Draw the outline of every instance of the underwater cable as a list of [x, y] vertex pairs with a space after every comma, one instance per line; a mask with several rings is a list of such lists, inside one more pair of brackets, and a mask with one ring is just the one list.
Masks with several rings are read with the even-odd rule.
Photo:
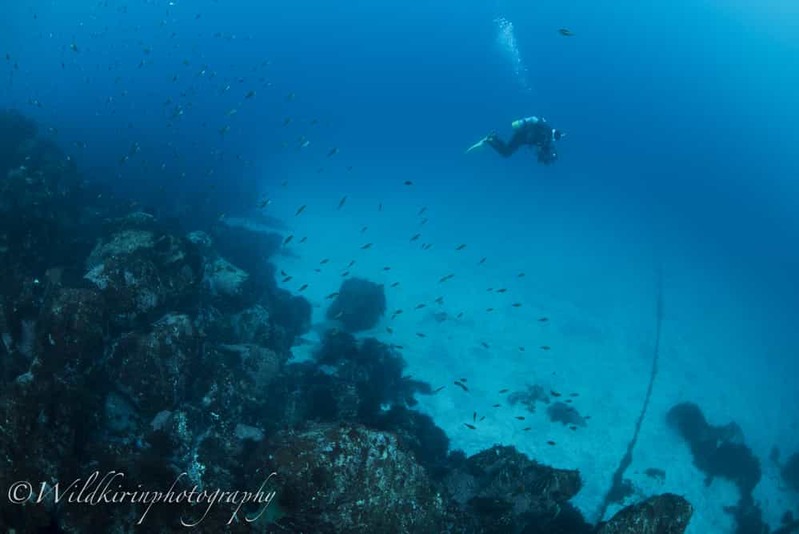
[[662, 286], [662, 268], [657, 269], [656, 327], [655, 340], [648, 386], [642, 407], [636, 423], [632, 437], [627, 446], [626, 452], [622, 458], [618, 467], [614, 473], [611, 486], [605, 496], [597, 520], [602, 521], [609, 506], [612, 502], [618, 502], [624, 497], [625, 487], [623, 480], [623, 475], [632, 462], [633, 451], [637, 442], [642, 424], [647, 412], [658, 371], [659, 355], [663, 309]]

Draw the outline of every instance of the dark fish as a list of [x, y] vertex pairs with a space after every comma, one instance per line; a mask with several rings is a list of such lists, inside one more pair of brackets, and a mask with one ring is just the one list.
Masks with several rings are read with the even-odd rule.
[[366, 250], [371, 248], [372, 247], [372, 243], [367, 243], [359, 247], [363, 250]]
[[478, 263], [480, 265], [484, 264], [487, 259], [486, 257], [482, 257]]
[[348, 263], [347, 268], [351, 268], [356, 262], [356, 260], [352, 260]]
[[421, 338], [425, 338], [426, 336], [426, 334], [419, 332], [417, 332], [416, 335]]
[[472, 430], [475, 430], [476, 428], [477, 427], [473, 425], [468, 423], [464, 423], [464, 425], [468, 428]]
[[257, 93], [253, 90], [251, 90], [247, 92], [245, 96], [245, 99], [252, 99], [256, 94]]
[[520, 420], [525, 420], [525, 417], [523, 416], [515, 416], [515, 419]]
[[510, 391], [508, 390], [510, 389], [501, 389], [499, 392], [499, 394], [504, 394]]
[[441, 283], [445, 282], [451, 279], [455, 276], [455, 275], [451, 273], [442, 277], [439, 281]]
[[421, 235], [422, 234], [418, 233], [416, 234], [410, 238], [411, 243], [412, 242], [415, 241], [419, 239]]
[[496, 404], [492, 405], [492, 408], [497, 408], [501, 407], [501, 404]]
[[547, 345], [542, 345], [540, 348], [543, 350], [547, 351], [551, 349], [551, 347]]
[[422, 303], [423, 304], [420, 304], [416, 305], [414, 309], [417, 310], [422, 309], [426, 307], [426, 305]]
[[350, 271], [347, 270], [341, 273], [342, 278], [343, 277], [346, 277], [350, 275]]
[[387, 326], [386, 328], [386, 332], [389, 334], [393, 334], [393, 330], [392, 328]]
[[495, 291], [498, 293], [503, 293], [507, 292], [507, 289], [505, 288], [500, 288]]
[[291, 276], [287, 276], [281, 281], [284, 283], [286, 283], [292, 280], [293, 277]]
[[328, 264], [329, 260], [328, 258], [325, 258], [320, 261], [320, 265]]
[[332, 147], [327, 153], [326, 157], [331, 157], [338, 153], [339, 149], [336, 147]]
[[300, 244], [305, 243], [307, 240], [307, 236], [303, 236], [299, 241]]
[[481, 346], [486, 349], [488, 349], [490, 348], [488, 343], [484, 342], [481, 342]]
[[413, 184], [413, 182], [409, 180], [405, 180], [407, 181], [404, 181], [404, 185], [408, 186], [412, 186]]
[[527, 275], [523, 272], [521, 272], [517, 274], [517, 278], [522, 278], [526, 276]]
[[521, 307], [522, 305], [521, 303], [517, 302], [512, 304], [512, 307], [517, 308]]
[[390, 287], [393, 288], [397, 287], [399, 284], [399, 282], [395, 282], [391, 284]]
[[549, 319], [546, 317], [542, 317], [538, 319], [538, 321], [544, 323], [544, 322], [548, 322]]
[[523, 346], [519, 346], [518, 349], [520, 352], [524, 352], [525, 351], [525, 347]]
[[580, 394], [576, 392], [570, 394], [570, 397], [578, 397]]
[[483, 422], [481, 421], [485, 420], [486, 417], [485, 416], [481, 416], [479, 420], [479, 422]]
[[490, 307], [486, 309], [486, 312], [490, 312], [489, 313], [494, 311], [494, 308], [492, 307]]
[[293, 238], [293, 234], [289, 234], [284, 240], [283, 243], [284, 246], [291, 242]]
[[477, 414], [476, 412], [473, 412], [473, 422], [476, 422]]
[[367, 231], [368, 227], [369, 226], [363, 226], [361, 229], [361, 233], [365, 233]]
[[546, 442], [548, 443], [547, 444], [551, 446], [555, 446], [557, 442], [550, 440]]
[[433, 391], [433, 394], [435, 394], [443, 390], [447, 386], [441, 386], [437, 388]]
[[569, 426], [570, 430], [575, 431], [577, 430], [577, 426], [573, 425]]
[[383, 266], [383, 271], [390, 271], [391, 269], [391, 267], [389, 266], [385, 266], [384, 268]]
[[444, 302], [443, 297], [437, 297], [434, 302], [440, 305], [443, 305]]
[[326, 299], [331, 299], [336, 298], [339, 294], [339, 292], [333, 292], [326, 296]]
[[303, 284], [298, 290], [298, 292], [301, 292], [308, 288], [308, 284]]
[[459, 312], [456, 316], [456, 319], [458, 319], [462, 318], [463, 314], [463, 312]]
[[560, 28], [558, 31], [559, 34], [563, 36], [569, 37], [574, 36], [573, 32], [570, 30], [566, 28]]
[[306, 206], [305, 204], [298, 208], [295, 214], [295, 216], [297, 216], [299, 215], [305, 210]]
[[458, 251], [462, 250], [466, 248], [466, 244], [459, 244], [456, 248], [455, 250]]
[[461, 378], [458, 380], [465, 383], [469, 381], [465, 378]]
[[347, 200], [347, 196], [346, 195], [342, 197], [338, 204], [338, 208], [336, 209], [341, 209], [345, 204]]
[[470, 391], [469, 390], [466, 385], [459, 381], [455, 381], [454, 384], [455, 385], [461, 388], [466, 392]]
[[551, 390], [550, 393], [553, 397], [560, 397], [561, 395], [562, 394], [554, 390]]
[[427, 208], [428, 207], [422, 207], [419, 211], [417, 215], [421, 216], [422, 215], [426, 212]]
[[521, 430], [525, 431], [530, 431], [531, 429], [531, 427], [525, 427], [525, 428]]

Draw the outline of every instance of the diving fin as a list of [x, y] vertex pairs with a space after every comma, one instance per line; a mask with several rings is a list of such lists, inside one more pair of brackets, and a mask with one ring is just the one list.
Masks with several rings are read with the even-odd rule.
[[469, 147], [466, 151], [466, 153], [469, 153], [476, 149], [480, 148], [481, 147], [487, 142], [488, 138], [489, 137], [485, 137], [481, 139], [476, 143]]

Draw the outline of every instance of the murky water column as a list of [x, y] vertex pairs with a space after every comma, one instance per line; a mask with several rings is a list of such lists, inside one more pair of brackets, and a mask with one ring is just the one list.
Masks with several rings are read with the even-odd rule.
[[527, 69], [522, 60], [515, 35], [513, 23], [502, 17], [498, 17], [493, 20], [498, 28], [497, 42], [502, 51], [510, 61], [513, 69], [514, 75], [523, 90], [529, 92], [531, 88], [528, 81], [528, 74]]

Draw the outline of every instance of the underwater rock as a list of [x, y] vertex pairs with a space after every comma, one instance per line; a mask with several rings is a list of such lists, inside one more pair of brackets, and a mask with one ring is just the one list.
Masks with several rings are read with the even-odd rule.
[[402, 450], [393, 435], [350, 424], [332, 425], [311, 424], [306, 429], [282, 431], [268, 440], [268, 444], [253, 459], [248, 486], [257, 487], [272, 472], [276, 473], [277, 503], [284, 514], [277, 524], [284, 530], [294, 532], [350, 532], [354, 533], [425, 532], [464, 532], [461, 528], [452, 529], [458, 520], [422, 469], [414, 460], [412, 455]]
[[371, 424], [378, 419], [384, 406], [415, 406], [417, 402], [414, 397], [415, 393], [432, 394], [432, 389], [429, 384], [411, 379], [403, 374], [406, 363], [399, 353], [387, 345], [373, 338], [368, 338], [359, 342], [351, 334], [332, 330], [324, 335], [321, 347], [315, 354], [315, 359], [319, 364], [333, 367], [336, 380], [354, 386], [358, 400], [358, 420], [367, 424]]
[[220, 297], [225, 298], [238, 304], [242, 298], [251, 293], [251, 288], [248, 284], [250, 277], [248, 273], [224, 259], [220, 257], [209, 263], [204, 269], [205, 273], [204, 282], [208, 286], [210, 294], [214, 297]]
[[559, 422], [567, 426], [574, 425], [572, 426], [583, 427], [587, 426], [587, 422], [584, 417], [580, 415], [578, 411], [574, 407], [562, 402], [557, 402], [547, 407], [547, 414], [551, 422]]
[[148, 333], [127, 333], [120, 336], [113, 345], [105, 367], [107, 375], [113, 382], [118, 392], [124, 394], [126, 398], [144, 418], [150, 418], [162, 410], [171, 409], [185, 397], [187, 389], [187, 382], [192, 376], [192, 368], [198, 365], [196, 358], [199, 342], [196, 332], [187, 315], [167, 315], [152, 325], [152, 330]]
[[[515, 532], [584, 532], [582, 519], [578, 519], [572, 530], [559, 530], [558, 519], [562, 510], [568, 508], [568, 502], [581, 488], [580, 474], [575, 470], [561, 470], [542, 465], [532, 460], [512, 447], [495, 446], [466, 459], [446, 476], [445, 484], [452, 498], [462, 507], [480, 521], [480, 532], [494, 533]], [[525, 530], [523, 525], [528, 525], [531, 530]]]
[[649, 498], [640, 503], [629, 506], [620, 511], [598, 529], [597, 534], [681, 534], [685, 532], [693, 513], [693, 508], [687, 500], [680, 496], [672, 494], [664, 494]]
[[549, 395], [543, 387], [537, 384], [526, 385], [526, 390], [514, 392], [508, 395], [507, 400], [511, 405], [521, 404], [521, 405], [525, 406], [530, 413], [536, 413], [536, 404], [539, 402], [546, 404], [550, 403]]
[[799, 492], [799, 453], [795, 453], [790, 456], [781, 469], [781, 476], [786, 485], [795, 492]]
[[[95, 246], [86, 263], [89, 270], [83, 277], [99, 289], [107, 304], [109, 317], [114, 324], [125, 329], [141, 324], [145, 319], [154, 317], [160, 311], [177, 309], [196, 298], [194, 290], [200, 278], [200, 256], [192, 244], [185, 240], [165, 233], [159, 235], [150, 231], [133, 228], [118, 231], [103, 239]], [[125, 219], [133, 224], [141, 225], [140, 219]]]
[[743, 494], [750, 494], [761, 478], [760, 462], [744, 444], [740, 428], [734, 423], [721, 426], [713, 426], [708, 423], [697, 405], [690, 403], [682, 403], [673, 407], [667, 414], [667, 420], [688, 443], [691, 449], [695, 465], [708, 476], [708, 484], [714, 477], [719, 476], [730, 480], [738, 486]]
[[90, 366], [101, 359], [104, 353], [104, 335], [105, 315], [104, 302], [99, 293], [91, 289], [79, 289], [63, 288], [55, 292], [44, 305], [36, 328], [36, 345], [35, 352], [38, 358], [37, 372], [44, 372], [52, 375], [81, 374]]
[[377, 325], [380, 319], [384, 315], [386, 308], [386, 298], [383, 286], [361, 278], [351, 278], [343, 282], [335, 299], [327, 310], [327, 318], [339, 321], [345, 331], [352, 333], [370, 329]]

